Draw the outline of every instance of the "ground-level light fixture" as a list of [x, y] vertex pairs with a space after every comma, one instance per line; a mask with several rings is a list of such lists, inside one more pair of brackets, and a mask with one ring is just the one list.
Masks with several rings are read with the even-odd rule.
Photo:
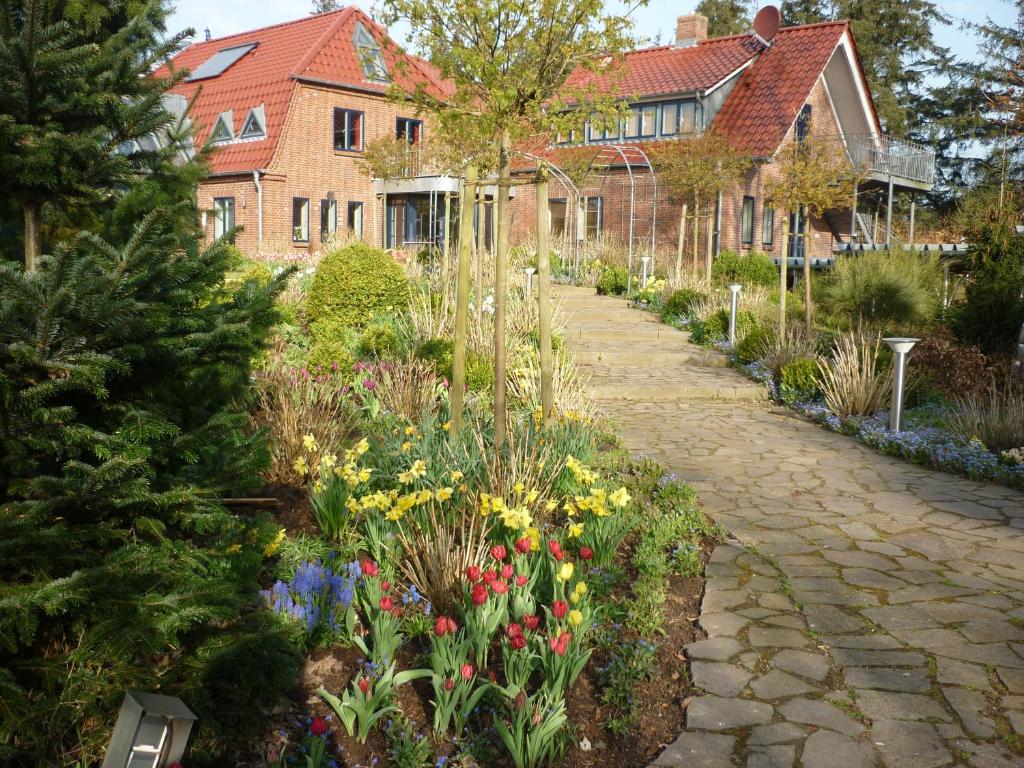
[[532, 267], [527, 267], [523, 270], [526, 276], [525, 293], [527, 299], [530, 299], [532, 294], [532, 287], [533, 277], [537, 270]]
[[642, 266], [641, 289], [646, 289], [648, 280], [648, 266], [651, 260], [651, 256], [645, 256], [641, 258]]
[[728, 286], [731, 294], [730, 301], [729, 332], [728, 331], [729, 344], [734, 347], [736, 342], [736, 327], [739, 297], [742, 286], [735, 283]]
[[888, 337], [883, 339], [896, 356], [892, 392], [892, 398], [890, 412], [890, 429], [894, 432], [899, 432], [901, 427], [903, 404], [904, 384], [906, 356], [919, 340], [915, 338], [899, 337]]
[[175, 697], [149, 693], [132, 691], [127, 693], [118, 716], [102, 768], [167, 768], [182, 761], [188, 748], [193, 729], [198, 719], [181, 700]]

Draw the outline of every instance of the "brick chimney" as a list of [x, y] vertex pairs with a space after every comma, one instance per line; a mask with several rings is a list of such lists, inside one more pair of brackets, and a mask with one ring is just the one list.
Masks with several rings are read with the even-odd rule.
[[706, 40], [708, 36], [708, 18], [703, 15], [694, 13], [689, 15], [680, 16], [677, 18], [676, 47], [680, 48], [691, 47], [702, 41]]

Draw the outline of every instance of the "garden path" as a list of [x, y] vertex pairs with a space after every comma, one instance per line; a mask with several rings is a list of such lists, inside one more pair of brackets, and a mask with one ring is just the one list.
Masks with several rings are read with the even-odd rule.
[[[608, 332], [621, 355], [612, 373], [597, 377], [591, 391], [630, 449], [657, 458], [697, 489], [706, 511], [735, 537], [712, 554], [700, 621], [709, 638], [689, 648], [692, 675], [704, 693], [688, 704], [687, 730], [654, 761], [656, 766], [779, 768], [940, 767], [1010, 768], [1024, 764], [1024, 493], [933, 471], [879, 454], [850, 438], [826, 431], [787, 410], [765, 404], [735, 370], [716, 366], [679, 331], [652, 324], [652, 316], [582, 289], [562, 288], [557, 294], [564, 308], [567, 341], [583, 363], [596, 361]], [[656, 399], [634, 395], [640, 382], [663, 394]], [[691, 382], [699, 382], [699, 394], [730, 398], [700, 402], [691, 395]]]

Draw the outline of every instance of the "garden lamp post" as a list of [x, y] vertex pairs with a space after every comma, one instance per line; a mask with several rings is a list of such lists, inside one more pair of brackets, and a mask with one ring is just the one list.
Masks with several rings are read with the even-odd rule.
[[651, 257], [649, 256], [645, 256], [641, 258], [642, 266], [641, 289], [646, 289], [648, 280], [648, 267]]
[[915, 338], [895, 337], [889, 337], [884, 340], [893, 352], [896, 358], [892, 390], [892, 398], [890, 412], [890, 429], [894, 432], [899, 432], [901, 428], [902, 411], [903, 407], [904, 381], [906, 356], [919, 340]]
[[729, 331], [729, 340], [730, 346], [735, 347], [736, 340], [735, 338], [739, 296], [742, 285], [734, 283], [728, 286], [731, 293], [730, 302]]
[[526, 276], [526, 282], [525, 293], [528, 300], [531, 298], [532, 292], [532, 286], [533, 276], [537, 270], [532, 267], [528, 267], [523, 270]]
[[126, 695], [117, 719], [108, 749], [101, 768], [165, 768], [182, 761], [188, 748], [193, 729], [198, 719], [181, 700], [175, 697], [142, 692], [130, 691]]

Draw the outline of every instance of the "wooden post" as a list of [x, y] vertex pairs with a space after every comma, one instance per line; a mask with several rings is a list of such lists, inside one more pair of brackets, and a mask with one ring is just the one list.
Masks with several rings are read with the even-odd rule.
[[858, 193], [856, 181], [853, 185], [853, 199], [851, 215], [851, 226], [849, 243], [851, 252], [854, 241], [856, 238], [857, 210]]
[[[477, 215], [476, 258], [475, 305], [476, 322], [478, 334], [482, 334], [483, 281], [483, 261], [485, 257], [485, 241], [484, 234], [486, 217], [485, 204], [485, 190], [483, 185], [479, 184], [476, 191], [477, 203], [476, 207]], [[471, 240], [473, 233], [471, 212], [470, 217], [471, 226], [469, 231]]]
[[536, 196], [537, 208], [538, 297], [540, 353], [542, 416], [544, 428], [550, 426], [554, 411], [553, 392], [553, 370], [552, 325], [550, 286], [549, 218], [548, 213], [548, 167], [542, 160], [538, 167]]
[[803, 245], [801, 249], [803, 260], [804, 298], [805, 306], [804, 310], [805, 318], [805, 328], [808, 338], [812, 338], [813, 325], [811, 291], [811, 262], [808, 250], [807, 232], [808, 228], [809, 216], [804, 220], [803, 231], [796, 235], [803, 238]]
[[915, 223], [916, 201], [916, 197], [912, 192], [910, 200], [909, 238], [909, 242], [911, 249], [913, 249], [915, 238]]
[[695, 272], [699, 267], [699, 213], [700, 211], [699, 200], [695, 198], [693, 218], [693, 265]]
[[684, 203], [681, 209], [681, 213], [679, 223], [679, 234], [677, 248], [675, 271], [675, 276], [678, 284], [681, 280], [681, 274], [684, 248], [687, 211], [688, 204]]
[[709, 286], [712, 278], [713, 258], [713, 214], [714, 208], [709, 206], [707, 215], [706, 238], [706, 251], [705, 255], [706, 269], [706, 274]]
[[780, 262], [780, 292], [779, 339], [785, 337], [786, 323], [786, 299], [788, 284], [788, 265], [789, 243], [789, 216], [784, 216], [782, 227], [782, 256]]
[[451, 197], [451, 192], [446, 192], [444, 196], [444, 218], [442, 230], [443, 244], [442, 256], [444, 264], [444, 273], [447, 275], [450, 265], [450, 249], [449, 245], [450, 233]]
[[494, 441], [496, 450], [502, 449], [506, 443], [507, 433], [507, 379], [505, 337], [505, 308], [507, 297], [507, 266], [509, 231], [509, 205], [511, 153], [511, 138], [507, 129], [500, 132], [500, 153], [495, 227], [496, 231], [494, 261], [494, 367], [495, 373], [494, 406]]
[[454, 341], [451, 387], [450, 391], [451, 403], [450, 413], [451, 421], [450, 436], [454, 439], [460, 434], [463, 412], [465, 385], [465, 367], [468, 339], [468, 307], [470, 287], [471, 255], [473, 236], [472, 224], [473, 192], [476, 187], [477, 169], [473, 166], [469, 166], [462, 184], [460, 203], [459, 239], [456, 296], [455, 336]]

